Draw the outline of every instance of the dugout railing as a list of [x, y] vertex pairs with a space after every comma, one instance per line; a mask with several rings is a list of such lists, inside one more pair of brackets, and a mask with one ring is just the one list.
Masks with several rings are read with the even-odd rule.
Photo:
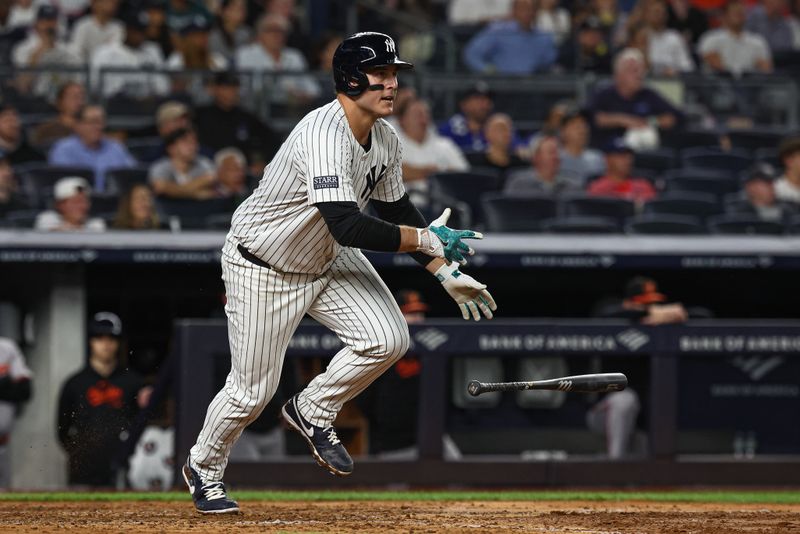
[[[261, 463], [230, 463], [226, 479], [233, 484], [256, 486], [376, 485], [389, 484], [430, 485], [577, 485], [800, 484], [800, 457], [792, 453], [800, 447], [795, 431], [788, 431], [789, 443], [784, 453], [738, 458], [738, 451], [714, 455], [679, 455], [677, 445], [679, 410], [702, 410], [701, 401], [714, 413], [716, 402], [754, 402], [763, 397], [777, 401], [787, 425], [798, 415], [798, 357], [800, 353], [800, 321], [695, 321], [687, 324], [650, 327], [615, 321], [537, 320], [489, 320], [478, 323], [438, 320], [410, 326], [415, 351], [422, 359], [418, 425], [418, 458], [413, 461], [385, 461], [359, 457], [354, 475], [341, 481], [328, 476], [306, 456]], [[493, 355], [508, 358], [558, 355], [567, 358], [621, 355], [648, 360], [647, 394], [649, 452], [645, 458], [616, 461], [593, 458], [572, 458], [537, 461], [490, 457], [445, 462], [441, 451], [448, 404], [449, 363], [455, 358]], [[226, 326], [223, 320], [182, 320], [175, 322], [174, 351], [177, 374], [176, 460], [181, 465], [203, 422], [207, 405], [216, 392], [214, 369], [219, 367], [219, 359], [228, 357]], [[332, 356], [340, 345], [335, 335], [316, 323], [301, 324], [286, 357]], [[697, 390], [696, 368], [708, 383], [710, 402], [698, 397], [688, 406], [681, 400], [682, 391]], [[679, 368], [690, 358], [699, 358], [704, 364], [690, 368], [688, 377]], [[747, 378], [732, 385], [726, 367], [736, 369]], [[766, 380], [753, 369], [771, 367], [774, 380]], [[765, 419], [779, 414], [763, 413]]]

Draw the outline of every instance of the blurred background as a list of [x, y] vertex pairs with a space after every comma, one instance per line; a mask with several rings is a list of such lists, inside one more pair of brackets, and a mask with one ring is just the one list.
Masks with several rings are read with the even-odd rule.
[[[304, 444], [279, 425], [279, 405], [324, 368], [340, 341], [309, 319], [291, 343], [279, 393], [234, 449], [225, 481], [236, 486], [406, 485], [410, 486], [799, 484], [800, 332], [795, 298], [800, 260], [800, 142], [799, 127], [800, 3], [783, 0], [357, 0], [0, 0], [0, 489], [85, 487], [169, 489], [202, 423], [206, 407], [230, 368], [218, 255], [234, 209], [256, 186], [265, 166], [301, 116], [334, 98], [330, 61], [338, 41], [357, 31], [382, 31], [395, 37], [399, 56], [416, 67], [402, 74], [392, 123], [404, 145], [404, 179], [411, 198], [430, 219], [452, 206], [452, 226], [480, 229], [487, 235], [466, 270], [488, 285], [500, 308], [494, 321], [467, 324], [435, 281], [406, 256], [368, 254], [408, 318], [414, 344], [409, 353], [342, 412], [335, 426], [359, 465], [351, 479], [334, 481], [310, 461]], [[630, 389], [610, 396], [528, 392], [467, 396], [467, 381], [528, 380], [607, 370], [627, 373]]]

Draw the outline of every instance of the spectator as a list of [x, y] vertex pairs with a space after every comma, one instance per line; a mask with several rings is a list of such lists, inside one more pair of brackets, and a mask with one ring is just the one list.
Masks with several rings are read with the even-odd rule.
[[535, 137], [531, 149], [531, 161], [532, 167], [524, 170], [512, 172], [505, 185], [504, 192], [509, 194], [542, 193], [554, 195], [559, 195], [566, 192], [580, 191], [581, 183], [577, 178], [561, 172], [558, 140], [554, 135], [546, 134]]
[[87, 167], [94, 169], [95, 173], [95, 188], [99, 191], [104, 191], [105, 183], [105, 174], [108, 169], [134, 167], [137, 162], [122, 144], [104, 134], [105, 122], [105, 111], [100, 105], [86, 105], [78, 112], [78, 120], [74, 134], [58, 141], [54, 144], [50, 151], [48, 160], [50, 164], [66, 166]]
[[288, 21], [289, 26], [286, 43], [289, 47], [300, 50], [307, 50], [310, 40], [310, 36], [304, 33], [305, 24], [306, 25], [301, 15], [304, 11], [301, 7], [299, 10], [295, 0], [248, 0], [248, 12], [247, 25], [250, 27], [257, 27], [259, 20], [269, 15], [274, 15], [282, 18]]
[[146, 40], [155, 43], [159, 46], [162, 58], [169, 58], [173, 50], [173, 46], [172, 37], [167, 22], [166, 6], [167, 0], [144, 0], [143, 7], [145, 15], [146, 25], [144, 31]]
[[15, 417], [20, 407], [31, 398], [31, 382], [32, 374], [19, 347], [12, 339], [0, 337], [0, 491], [8, 489], [11, 481], [11, 464], [8, 446]]
[[474, 152], [467, 155], [467, 159], [471, 167], [488, 167], [504, 172], [527, 165], [523, 160], [513, 153], [512, 146], [514, 135], [513, 120], [505, 113], [495, 113], [489, 117], [485, 124], [484, 130], [487, 147], [484, 152]]
[[632, 177], [633, 163], [634, 159], [633, 152], [622, 139], [617, 139], [609, 144], [605, 149], [605, 158], [607, 171], [605, 175], [591, 182], [588, 187], [587, 192], [591, 195], [616, 197], [634, 201], [640, 203], [650, 200], [656, 196], [656, 190], [648, 180]]
[[707, 15], [701, 10], [696, 7], [688, 0], [669, 0], [667, 5], [668, 13], [668, 19], [667, 26], [680, 32], [686, 42], [692, 45], [696, 44], [702, 34], [707, 31], [709, 25]]
[[4, 151], [0, 148], [0, 220], [9, 212], [26, 208], [27, 204], [19, 193], [17, 181], [12, 168]]
[[[269, 14], [258, 20], [256, 42], [239, 48], [236, 53], [236, 64], [239, 69], [245, 69], [270, 72], [277, 71], [300, 73], [308, 71], [306, 60], [300, 51], [286, 46], [290, 24], [285, 17], [275, 14]], [[271, 96], [274, 102], [295, 107], [303, 107], [320, 95], [320, 89], [313, 77], [306, 75], [280, 77]]]
[[772, 53], [791, 51], [795, 48], [793, 31], [788, 19], [785, 15], [788, 7], [786, 0], [761, 0], [760, 5], [754, 6], [747, 15], [745, 25], [746, 30], [760, 36], [765, 39]]
[[209, 105], [197, 108], [196, 121], [200, 143], [215, 151], [233, 145], [245, 154], [255, 174], [260, 174], [267, 162], [271, 160], [280, 146], [282, 139], [256, 116], [240, 106], [239, 78], [236, 73], [228, 71], [217, 73], [210, 88], [213, 101]]
[[40, 161], [44, 161], [44, 156], [30, 145], [26, 139], [24, 134], [19, 116], [15, 108], [8, 104], [3, 104], [0, 100], [0, 148], [4, 153], [7, 160], [13, 166], [29, 162]]
[[667, 19], [668, 15], [665, 0], [650, 0], [645, 9], [644, 16], [645, 25], [648, 31], [648, 42], [647, 57], [651, 72], [656, 75], [665, 76], [674, 76], [680, 73], [694, 71], [694, 65], [685, 41], [677, 31], [667, 28]]
[[538, 7], [538, 11], [536, 19], [536, 26], [538, 30], [544, 33], [550, 33], [553, 37], [556, 46], [560, 46], [570, 36], [571, 28], [571, 21], [569, 13], [566, 9], [559, 7], [559, 0], [540, 0]]
[[[146, 15], [140, 12], [128, 14], [125, 18], [124, 40], [111, 42], [100, 46], [94, 53], [91, 60], [91, 67], [94, 79], [98, 84], [101, 82], [100, 71], [105, 68], [124, 68], [134, 70], [161, 69], [165, 66], [159, 45], [145, 40]], [[121, 95], [138, 99], [143, 99], [166, 95], [169, 90], [169, 83], [165, 75], [140, 72], [134, 73], [108, 73], [102, 76], [102, 84], [99, 88], [105, 98]]]
[[223, 198], [229, 198], [233, 200], [233, 206], [238, 206], [251, 192], [247, 183], [247, 164], [244, 156], [239, 149], [232, 147], [221, 149], [216, 155], [214, 161], [217, 171], [217, 196]]
[[779, 156], [784, 168], [784, 174], [777, 181], [774, 186], [776, 196], [778, 200], [792, 203], [796, 205], [800, 205], [800, 138], [786, 138], [781, 144], [779, 148]]
[[[535, 27], [536, 10], [533, 0], [514, 0], [512, 10], [512, 20], [493, 23], [476, 35], [467, 45], [464, 51], [464, 61], [473, 72], [525, 75], [548, 70], [555, 62], [557, 57], [555, 43], [551, 34], [538, 31]], [[522, 55], [519, 51], [526, 51]]]
[[104, 45], [122, 41], [124, 36], [124, 27], [119, 21], [114, 20], [119, 4], [119, 0], [91, 0], [91, 13], [83, 17], [76, 22], [72, 30], [72, 37], [70, 45], [74, 54], [79, 57], [82, 63], [89, 64], [95, 51]]
[[564, 116], [561, 123], [560, 134], [561, 147], [560, 152], [560, 167], [561, 171], [577, 177], [582, 183], [586, 183], [589, 178], [602, 174], [606, 170], [605, 161], [601, 152], [588, 147], [589, 137], [589, 125], [583, 112], [573, 109]]
[[580, 23], [574, 38], [565, 40], [559, 52], [559, 62], [566, 70], [582, 72], [587, 71], [605, 74], [611, 72], [611, 45], [600, 19], [594, 16], [590, 16], [583, 19]]
[[725, 5], [724, 12], [723, 27], [709, 31], [701, 37], [698, 47], [698, 53], [701, 57], [706, 68], [712, 72], [725, 72], [737, 77], [744, 73], [755, 72], [770, 73], [773, 69], [771, 56], [768, 44], [763, 37], [745, 30], [745, 4], [740, 0], [732, 0]]
[[451, 26], [484, 24], [488, 22], [498, 21], [507, 18], [511, 14], [512, 0], [450, 0], [448, 3], [448, 21]]
[[[667, 297], [659, 292], [657, 282], [651, 278], [638, 276], [628, 281], [625, 286], [624, 295], [621, 299], [604, 299], [597, 304], [593, 313], [594, 317], [629, 319], [647, 325], [654, 325], [680, 323], [685, 322], [690, 316], [689, 311], [680, 303], [668, 303]], [[700, 308], [698, 315], [708, 316], [710, 313]]]
[[332, 73], [332, 62], [335, 51], [339, 43], [344, 39], [341, 35], [334, 33], [326, 33], [314, 43], [312, 57], [312, 68], [327, 73]]
[[139, 409], [147, 405], [151, 389], [145, 386], [139, 375], [125, 367], [119, 359], [122, 334], [122, 325], [118, 316], [110, 312], [99, 312], [93, 316], [88, 326], [89, 354], [86, 366], [68, 379], [61, 390], [58, 411], [58, 437], [69, 457], [68, 483], [72, 485], [111, 486], [115, 483], [115, 468], [112, 464]]
[[41, 147], [49, 147], [56, 141], [74, 133], [78, 120], [77, 114], [86, 102], [86, 90], [82, 84], [72, 81], [64, 84], [60, 87], [56, 95], [55, 105], [58, 115], [54, 118], [37, 126], [33, 131], [31, 138], [32, 143]]
[[91, 203], [90, 197], [91, 191], [89, 184], [83, 177], [65, 177], [56, 182], [53, 190], [54, 204], [54, 210], [47, 210], [38, 215], [34, 224], [34, 229], [42, 231], [105, 231], [106, 225], [102, 218], [89, 218]]
[[197, 0], [167, 0], [166, 20], [168, 28], [175, 34], [181, 34], [186, 26], [197, 23], [198, 18], [203, 18], [207, 21], [211, 21], [211, 14], [202, 2]]
[[450, 139], [441, 136], [430, 128], [431, 122], [429, 106], [425, 101], [419, 99], [407, 100], [402, 109], [398, 110], [400, 128], [397, 132], [403, 151], [403, 180], [413, 203], [418, 206], [426, 207], [428, 203], [428, 179], [431, 174], [443, 171], [465, 171], [469, 169], [469, 165], [464, 156], [458, 148]]
[[147, 184], [135, 184], [121, 197], [118, 209], [112, 225], [114, 229], [129, 230], [157, 230], [161, 228], [161, 224], [157, 213], [154, 206], [153, 194], [150, 188]]
[[[58, 38], [58, 12], [55, 7], [48, 4], [42, 4], [37, 11], [36, 21], [31, 31], [25, 39], [14, 46], [11, 56], [13, 65], [20, 68], [56, 66], [62, 67], [79, 66], [80, 58], [72, 52], [68, 45]], [[60, 73], [43, 73], [36, 76], [29, 74], [22, 74], [18, 79], [18, 83], [22, 91], [32, 90], [34, 94], [40, 96], [50, 94], [51, 89], [64, 83]]]
[[493, 95], [485, 83], [480, 82], [463, 94], [459, 102], [460, 113], [455, 114], [445, 123], [440, 126], [439, 133], [450, 139], [464, 152], [484, 152], [488, 146], [484, 133], [484, 127], [487, 119], [491, 113], [494, 106], [493, 101]]
[[800, 49], [800, 0], [792, 0], [790, 7], [790, 15], [788, 21], [793, 33], [793, 48], [796, 50]]
[[775, 173], [771, 165], [763, 163], [758, 165], [746, 173], [743, 182], [743, 202], [734, 204], [732, 211], [736, 213], [753, 215], [762, 220], [783, 223], [787, 222], [789, 218], [797, 213], [797, 205], [777, 199], [774, 185]]
[[404, 109], [409, 101], [418, 99], [419, 97], [417, 90], [412, 86], [400, 86], [395, 93], [394, 105], [392, 114], [384, 119], [397, 131], [400, 131], [399, 116], [399, 110]]
[[197, 15], [181, 27], [176, 49], [168, 59], [166, 66], [172, 70], [194, 69], [220, 71], [228, 69], [228, 62], [223, 55], [212, 51], [209, 46], [209, 32], [211, 28], [209, 19], [201, 15]]
[[149, 181], [156, 195], [177, 198], [207, 199], [216, 196], [215, 189], [217, 185], [214, 165], [209, 159], [199, 154], [199, 147], [196, 134], [193, 130], [186, 128], [180, 128], [166, 136], [165, 141], [167, 156], [157, 161], [149, 168]]
[[227, 59], [230, 65], [234, 60], [236, 49], [250, 43], [253, 37], [251, 28], [244, 23], [247, 16], [247, 4], [245, 0], [222, 0], [219, 8], [219, 12], [209, 37], [209, 47], [212, 53], [220, 54]]
[[629, 142], [632, 148], [639, 149], [654, 148], [658, 145], [659, 131], [672, 131], [678, 126], [682, 118], [682, 114], [655, 91], [644, 86], [645, 61], [640, 51], [628, 48], [622, 51], [615, 58], [613, 84], [601, 88], [593, 94], [587, 106], [593, 120], [593, 145], [601, 147], [606, 146], [619, 137], [629, 136], [633, 142]]

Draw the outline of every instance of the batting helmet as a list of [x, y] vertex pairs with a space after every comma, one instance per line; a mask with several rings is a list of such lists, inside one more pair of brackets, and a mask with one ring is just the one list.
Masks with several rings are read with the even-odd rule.
[[394, 65], [400, 70], [413, 68], [412, 64], [398, 59], [394, 40], [386, 34], [374, 32], [362, 32], [353, 35], [343, 40], [335, 51], [332, 63], [336, 91], [352, 97], [358, 96], [370, 87], [365, 70], [372, 68]]

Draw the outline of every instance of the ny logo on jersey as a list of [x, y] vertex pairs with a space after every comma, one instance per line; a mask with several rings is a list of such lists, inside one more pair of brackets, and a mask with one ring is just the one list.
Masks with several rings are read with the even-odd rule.
[[387, 167], [386, 165], [382, 165], [379, 173], [377, 170], [377, 166], [371, 168], [367, 173], [365, 177], [366, 183], [364, 189], [361, 194], [361, 198], [364, 199], [368, 198], [377, 185], [385, 176]]
[[396, 52], [395, 45], [394, 41], [390, 39], [386, 39], [385, 42], [386, 48], [386, 52], [394, 53]]

